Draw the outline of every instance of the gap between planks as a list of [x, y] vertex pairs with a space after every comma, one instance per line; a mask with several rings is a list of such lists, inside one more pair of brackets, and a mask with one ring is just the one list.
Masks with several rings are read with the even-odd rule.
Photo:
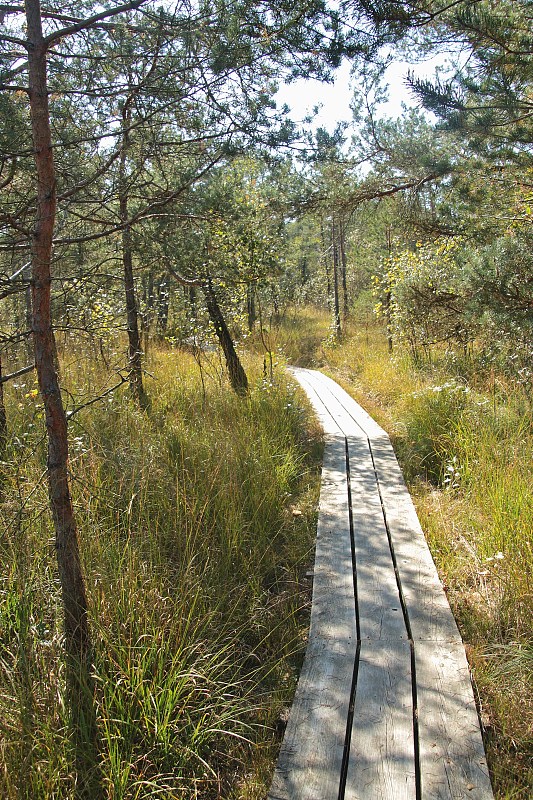
[[464, 648], [386, 432], [339, 386], [321, 373], [309, 370], [292, 370], [313, 405], [326, 433], [309, 643], [268, 800], [434, 800], [489, 800], [492, 795]]

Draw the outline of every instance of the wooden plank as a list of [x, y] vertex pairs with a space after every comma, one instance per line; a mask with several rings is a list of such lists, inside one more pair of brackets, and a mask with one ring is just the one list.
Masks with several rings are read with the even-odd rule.
[[[388, 525], [395, 554], [401, 584], [411, 624], [412, 635], [416, 639], [426, 639], [462, 641], [446, 598], [411, 499], [407, 489], [388, 436], [345, 391], [326, 376], [313, 371], [313, 384], [315, 392], [323, 389], [323, 397], [337, 404], [342, 403], [347, 414], [368, 433], [377, 472]], [[349, 424], [344, 422], [344, 430]]]
[[395, 555], [400, 581], [414, 640], [428, 639], [461, 643], [461, 638], [451, 611], [412, 501], [388, 437], [384, 435], [370, 440], [388, 526]]
[[[347, 410], [342, 402], [337, 397], [330, 384], [324, 384], [322, 380], [325, 376], [315, 371], [309, 370], [299, 370], [294, 373], [296, 378], [304, 383], [301, 384], [311, 388], [315, 395], [319, 397], [321, 401], [341, 431], [347, 436], [367, 438], [364, 432]], [[334, 382], [330, 383], [335, 386]]]
[[319, 394], [315, 389], [312, 382], [308, 379], [307, 370], [291, 368], [291, 372], [302, 387], [306, 393], [326, 435], [342, 435], [342, 431], [336, 422]]
[[[269, 800], [337, 800], [353, 664], [355, 615], [350, 617], [350, 588], [342, 584], [338, 569], [351, 572], [343, 453], [346, 434], [348, 443], [361, 644], [345, 798], [349, 800], [401, 800], [418, 796], [425, 800], [490, 800], [492, 794], [464, 648], [387, 434], [332, 380], [311, 370], [295, 370], [295, 376], [307, 391], [323, 425], [337, 436], [330, 437], [324, 468], [309, 646]], [[414, 643], [417, 709], [417, 740], [413, 734], [411, 655], [398, 589], [398, 580]], [[419, 744], [420, 784], [417, 795], [414, 750], [416, 740]], [[331, 531], [342, 528], [345, 534], [337, 540]], [[394, 551], [397, 580], [390, 546]]]
[[350, 752], [345, 791], [345, 800], [414, 800], [416, 795], [415, 784], [415, 755], [409, 642], [394, 640], [362, 643], [358, 674]]
[[425, 800], [489, 800], [493, 797], [470, 679], [468, 666], [462, 644], [428, 642], [415, 642], [415, 666], [416, 672], [421, 779], [421, 797]]
[[333, 650], [323, 641], [315, 640], [309, 644], [269, 794], [267, 800], [338, 800], [350, 694], [345, 685], [344, 674], [346, 664], [353, 664], [353, 647], [347, 647], [344, 651], [336, 644]]
[[408, 639], [396, 577], [371, 455], [367, 440], [348, 438], [348, 444], [355, 559], [357, 580], [356, 588], [361, 639], [376, 639], [396, 637], [400, 639]]
[[387, 435], [383, 428], [337, 383], [329, 377], [318, 371], [312, 371], [316, 382], [335, 397], [339, 403], [340, 402], [356, 424], [371, 438], [375, 436]]
[[[352, 487], [352, 504], [356, 560], [358, 576], [358, 604], [360, 623], [360, 635], [364, 638], [378, 638], [396, 636], [406, 639], [407, 635], [403, 618], [401, 604], [373, 465], [367, 437], [338, 398], [336, 390], [342, 391], [330, 378], [324, 383], [322, 374], [307, 370], [298, 370], [295, 374], [307, 391], [311, 390], [315, 396], [320, 392], [320, 399], [334, 418], [339, 427], [349, 436], [350, 464]], [[346, 395], [343, 399], [346, 406], [358, 404]]]
[[347, 492], [345, 444], [344, 436], [326, 439], [316, 548], [312, 606], [308, 648], [269, 795], [269, 800], [336, 800], [338, 796], [356, 648], [355, 605]]

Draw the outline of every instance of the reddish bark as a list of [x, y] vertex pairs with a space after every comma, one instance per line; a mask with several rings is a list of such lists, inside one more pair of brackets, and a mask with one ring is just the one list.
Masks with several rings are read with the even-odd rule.
[[48, 438], [48, 474], [49, 494], [55, 529], [57, 557], [64, 602], [66, 647], [70, 653], [84, 655], [89, 649], [86, 596], [80, 561], [76, 525], [69, 488], [67, 471], [68, 457], [67, 422], [58, 380], [56, 350], [51, 320], [51, 267], [53, 235], [56, 215], [56, 183], [49, 115], [47, 84], [46, 45], [43, 36], [39, 0], [26, 0], [29, 52], [29, 92], [37, 185], [37, 210], [32, 239], [32, 327], [36, 368], [41, 395], [43, 400]]
[[25, 0], [28, 44], [29, 94], [37, 186], [37, 209], [31, 244], [32, 284], [32, 328], [37, 376], [44, 407], [48, 442], [47, 476], [50, 502], [55, 532], [55, 546], [63, 600], [67, 690], [76, 764], [76, 798], [96, 799], [102, 796], [98, 767], [96, 719], [91, 671], [91, 652], [87, 613], [87, 600], [80, 558], [76, 523], [69, 487], [67, 421], [62, 400], [57, 369], [57, 356], [51, 316], [51, 267], [56, 208], [56, 184], [48, 101], [47, 81], [46, 42], [43, 35], [39, 0]]

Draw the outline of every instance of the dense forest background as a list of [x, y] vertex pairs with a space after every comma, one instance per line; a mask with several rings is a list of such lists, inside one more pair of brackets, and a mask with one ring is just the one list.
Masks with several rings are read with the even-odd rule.
[[[472, 658], [496, 796], [525, 799], [531, 788], [531, 525], [533, 334], [532, 4], [529, 0], [273, 2], [71, 2], [26, 0], [25, 4], [0, 3], [0, 547], [0, 792], [7, 798], [264, 797], [283, 719], [303, 651], [321, 441], [304, 401], [283, 373], [286, 362], [328, 368], [391, 432]], [[352, 121], [331, 131], [296, 125], [274, 99], [279, 83], [307, 76], [327, 81], [344, 58], [353, 65]], [[407, 79], [414, 105], [396, 120], [380, 114], [385, 70], [399, 58], [415, 62], [438, 53], [443, 65], [432, 80]]]

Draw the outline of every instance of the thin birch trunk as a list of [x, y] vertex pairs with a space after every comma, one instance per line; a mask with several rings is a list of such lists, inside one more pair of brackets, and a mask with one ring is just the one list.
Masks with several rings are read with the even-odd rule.
[[347, 264], [345, 242], [345, 227], [342, 221], [339, 224], [339, 245], [340, 253], [343, 301], [343, 319], [345, 323], [349, 315], [349, 303], [347, 283]]
[[339, 290], [339, 266], [338, 245], [335, 221], [333, 217], [332, 220], [331, 236], [333, 253], [333, 279], [334, 301], [334, 332], [335, 338], [339, 337], [341, 333], [341, 320], [340, 313]]
[[321, 259], [323, 263], [324, 271], [326, 279], [327, 291], [327, 302], [328, 308], [331, 312], [331, 294], [332, 290], [329, 267], [329, 260], [327, 252], [326, 237], [322, 220], [321, 219], [320, 230], [322, 255]]

